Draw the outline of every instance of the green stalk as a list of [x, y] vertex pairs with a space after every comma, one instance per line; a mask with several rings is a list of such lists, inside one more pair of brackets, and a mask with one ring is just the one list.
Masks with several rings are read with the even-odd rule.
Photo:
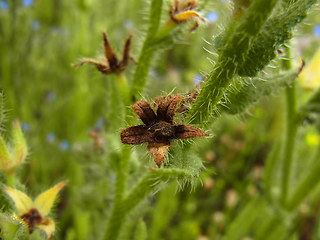
[[123, 197], [125, 193], [128, 172], [128, 168], [130, 157], [130, 151], [129, 146], [123, 144], [122, 152], [120, 156], [119, 163], [117, 167], [116, 177], [115, 190], [114, 203], [108, 223], [104, 239], [109, 240], [107, 239], [112, 239], [116, 240], [118, 237], [126, 215], [126, 210], [123, 204]]
[[[155, 191], [155, 190], [161, 182], [166, 182], [173, 179], [179, 179], [195, 177], [183, 170], [177, 169], [156, 169], [158, 170], [149, 171], [137, 184], [124, 199], [122, 194], [117, 193], [117, 191], [123, 189], [124, 187], [123, 179], [117, 177], [122, 175], [117, 175], [116, 194], [114, 206], [110, 216], [109, 221], [104, 239], [107, 240], [116, 240], [119, 236], [121, 228], [125, 222], [127, 215], [140, 203], [150, 194]], [[118, 200], [121, 198], [123, 200]]]
[[280, 197], [278, 196], [274, 196], [274, 194], [272, 190], [272, 187], [280, 187], [278, 183], [277, 186], [274, 186], [275, 182], [274, 179], [276, 178], [277, 168], [279, 166], [278, 162], [281, 150], [281, 142], [279, 141], [277, 142], [276, 142], [268, 156], [265, 162], [266, 162], [264, 170], [263, 179], [263, 181], [264, 189], [266, 193], [266, 197], [271, 201], [275, 198], [273, 197]]
[[124, 113], [125, 115], [124, 103], [123, 94], [125, 94], [124, 90], [121, 90], [121, 87], [119, 77], [114, 75], [109, 75], [107, 81], [108, 79], [107, 83], [108, 105], [108, 113], [107, 111], [108, 116], [107, 117], [110, 121], [108, 125], [109, 130], [113, 132], [114, 132], [115, 129], [120, 129], [122, 126], [124, 122]]
[[14, 169], [6, 173], [6, 176], [7, 186], [14, 188], [16, 187], [16, 170]]
[[[199, 123], [205, 121], [209, 116], [221, 99], [227, 88], [230, 84], [234, 75], [237, 71], [239, 65], [241, 65], [250, 47], [250, 43], [254, 40], [256, 36], [272, 11], [278, 0], [272, 0], [268, 1], [262, 0], [255, 0], [250, 6], [239, 24], [234, 29], [231, 33], [223, 47], [215, 68], [210, 74], [203, 87], [195, 103], [193, 104], [188, 116], [192, 123]], [[233, 28], [232, 23], [230, 28]], [[226, 33], [231, 32], [227, 30]]]
[[246, 204], [246, 205], [243, 209], [231, 223], [232, 224], [229, 224], [227, 232], [225, 233], [226, 239], [231, 240], [242, 239], [249, 231], [257, 220], [261, 215], [266, 215], [267, 207], [266, 208], [266, 203], [260, 198], [255, 198]]
[[[287, 200], [289, 188], [289, 181], [290, 181], [294, 149], [295, 145], [295, 141], [297, 130], [298, 125], [296, 119], [296, 105], [295, 86], [294, 81], [291, 87], [286, 88], [286, 133], [284, 145], [284, 151], [282, 171], [282, 178], [281, 183], [282, 191], [281, 202], [285, 205]], [[291, 67], [291, 60], [282, 60], [282, 68], [285, 70], [289, 70]], [[287, 57], [290, 58], [290, 49], [286, 47]]]
[[[125, 193], [126, 189], [126, 185], [131, 151], [130, 152], [130, 147], [126, 145], [122, 145], [122, 150], [119, 152], [113, 152], [109, 156], [117, 159], [113, 159], [118, 163], [116, 172], [115, 193], [113, 202], [114, 202], [108, 222], [105, 235], [105, 239], [117, 239], [120, 230], [123, 223], [124, 209], [122, 205], [123, 197]], [[128, 97], [128, 88], [125, 76], [120, 74], [116, 76], [116, 80], [113, 76], [108, 82], [109, 84], [108, 88], [109, 100], [109, 114], [108, 119], [110, 119], [110, 130], [118, 129], [121, 127], [124, 120], [124, 115], [123, 102], [127, 101]]]
[[134, 236], [134, 240], [146, 240], [147, 238], [147, 228], [146, 223], [142, 220], [140, 220], [137, 225]]
[[121, 73], [117, 75], [117, 81], [119, 89], [119, 91], [122, 97], [124, 104], [126, 105], [130, 104], [130, 92], [128, 84], [126, 77], [123, 73]]
[[288, 201], [286, 207], [287, 205], [288, 210], [292, 211], [298, 208], [299, 206], [305, 199], [315, 188], [319, 183], [320, 179], [320, 174], [319, 176], [320, 170], [320, 160], [319, 162], [320, 156], [320, 145], [319, 143], [318, 148], [316, 154], [315, 154], [313, 162], [315, 163], [309, 173], [305, 178], [297, 187], [294, 192], [292, 196]]
[[295, 144], [295, 139], [297, 130], [296, 119], [296, 109], [295, 104], [296, 106], [295, 95], [295, 88], [293, 83], [292, 87], [287, 88], [286, 91], [286, 130], [285, 143], [283, 167], [282, 172], [283, 170], [282, 177], [282, 203], [285, 203], [287, 199], [292, 166], [293, 159], [293, 155]]
[[134, 74], [133, 79], [131, 90], [132, 102], [138, 101], [136, 100], [139, 99], [140, 95], [143, 91], [145, 86], [148, 73], [151, 65], [151, 61], [155, 53], [156, 49], [152, 42], [154, 37], [158, 30], [160, 22], [163, 0], [152, 0], [151, 4], [149, 20], [149, 26], [146, 38], [143, 45]]
[[124, 201], [124, 206], [126, 207], [127, 211], [130, 211], [139, 204], [142, 200], [156, 189], [161, 182], [167, 182], [174, 179], [175, 180], [187, 178], [188, 179], [195, 177], [188, 172], [184, 170], [171, 168], [172, 169], [158, 169], [151, 171], [145, 175], [133, 189], [126, 197]]

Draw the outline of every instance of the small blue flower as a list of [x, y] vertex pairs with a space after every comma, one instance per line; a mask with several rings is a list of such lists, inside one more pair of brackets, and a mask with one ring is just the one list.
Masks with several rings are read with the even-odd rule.
[[24, 121], [21, 125], [22, 130], [24, 131], [28, 131], [30, 128], [29, 124], [25, 122]]
[[34, 0], [22, 0], [22, 2], [24, 6], [28, 6], [32, 5], [33, 1]]
[[8, 3], [6, 1], [2, 0], [0, 2], [0, 9], [7, 9], [8, 7]]
[[113, 174], [112, 173], [109, 177], [109, 178], [113, 183], [116, 179], [116, 176]]
[[36, 30], [40, 28], [40, 23], [38, 21], [34, 21], [32, 24], [32, 29]]
[[53, 132], [49, 133], [46, 137], [46, 141], [51, 143], [55, 141], [54, 140], [56, 139], [56, 137], [55, 133], [51, 133]]
[[316, 25], [314, 28], [314, 35], [316, 36], [320, 36], [320, 25]]
[[56, 93], [52, 91], [50, 91], [46, 93], [45, 97], [46, 101], [51, 102], [55, 101], [56, 99]]
[[94, 130], [98, 132], [100, 132], [101, 131], [103, 126], [104, 126], [104, 122], [105, 122], [103, 118], [99, 118], [94, 127]]
[[219, 14], [216, 12], [209, 12], [206, 17], [207, 20], [211, 23], [213, 23], [217, 21], [219, 17]]
[[60, 149], [64, 151], [70, 148], [70, 143], [66, 140], [64, 140], [60, 142]]
[[196, 84], [200, 83], [203, 79], [201, 75], [196, 75], [193, 79], [194, 84]]
[[124, 23], [124, 27], [127, 29], [133, 29], [134, 25], [132, 21], [128, 20], [127, 19]]

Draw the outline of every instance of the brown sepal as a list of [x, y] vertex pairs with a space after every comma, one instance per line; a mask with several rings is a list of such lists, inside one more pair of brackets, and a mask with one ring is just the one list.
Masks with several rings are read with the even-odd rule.
[[168, 122], [172, 123], [173, 119], [173, 117], [179, 104], [182, 100], [184, 97], [181, 95], [177, 94], [175, 95], [169, 95], [166, 97], [161, 99], [161, 98], [155, 100], [158, 105], [157, 114], [158, 119], [160, 120], [164, 120]]
[[210, 135], [201, 130], [195, 127], [188, 125], [177, 125], [179, 126], [175, 126], [175, 138], [178, 139], [183, 139], [199, 137], [209, 136]]
[[140, 100], [130, 107], [132, 107], [132, 108], [142, 121], [144, 124], [149, 125], [150, 125], [155, 122], [156, 116], [153, 110], [148, 102]]
[[156, 164], [159, 168], [161, 167], [162, 163], [170, 145], [159, 143], [149, 143], [148, 145], [148, 149], [149, 151], [152, 155]]
[[120, 133], [121, 141], [122, 143], [127, 144], [134, 144], [132, 145], [141, 144], [147, 142], [153, 141], [151, 134], [148, 131], [147, 127], [143, 125], [139, 125], [137, 126], [133, 126], [125, 129]]

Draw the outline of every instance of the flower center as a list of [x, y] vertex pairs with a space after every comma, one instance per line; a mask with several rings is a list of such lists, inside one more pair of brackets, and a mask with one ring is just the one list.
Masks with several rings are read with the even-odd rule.
[[173, 125], [169, 123], [164, 121], [160, 121], [151, 126], [148, 130], [153, 134], [154, 134], [156, 140], [160, 142], [165, 141], [173, 137], [175, 132], [174, 130], [174, 126]]
[[37, 209], [33, 208], [26, 213], [19, 217], [28, 225], [29, 229], [29, 232], [32, 233], [36, 225], [41, 223], [42, 219], [42, 217], [40, 213]]

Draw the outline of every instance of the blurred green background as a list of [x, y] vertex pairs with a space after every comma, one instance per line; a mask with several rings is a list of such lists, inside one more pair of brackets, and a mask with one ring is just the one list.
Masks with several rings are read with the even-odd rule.
[[[112, 130], [108, 117], [110, 81], [115, 80], [113, 76], [104, 76], [92, 66], [77, 68], [71, 66], [83, 57], [96, 58], [103, 55], [102, 40], [102, 30], [107, 33], [111, 44], [117, 53], [121, 55], [123, 45], [128, 35], [133, 34], [131, 54], [137, 60], [145, 35], [149, 5], [148, 0], [76, 0], [72, 1], [54, 0], [0, 0], [0, 86], [2, 90], [1, 107], [1, 132], [9, 140], [11, 124], [14, 120], [20, 120], [30, 149], [28, 160], [19, 171], [20, 180], [33, 196], [62, 180], [69, 179], [68, 187], [63, 192], [56, 208], [57, 230], [55, 239], [99, 239], [103, 233], [110, 208], [115, 177], [114, 169], [108, 160], [109, 153], [120, 148], [119, 139], [110, 140], [109, 133], [118, 133], [128, 124]], [[284, 101], [283, 92], [279, 91], [248, 110], [246, 114], [238, 116], [223, 116], [208, 129], [213, 138], [203, 140], [195, 148], [195, 152], [203, 161], [205, 169], [194, 187], [187, 186], [182, 189], [177, 184], [173, 183], [150, 197], [130, 215], [129, 219], [142, 219], [147, 225], [148, 239], [195, 239], [199, 240], [214, 239], [301, 239], [320, 239], [319, 205], [320, 193], [319, 185], [310, 198], [291, 219], [291, 224], [282, 216], [288, 214], [257, 203], [263, 195], [262, 181], [264, 164], [269, 152], [281, 139], [284, 123]], [[200, 1], [198, 9], [208, 21], [190, 34], [187, 26], [174, 45], [160, 50], [153, 60], [146, 92], [141, 94], [141, 98], [151, 99], [161, 94], [189, 92], [211, 67], [208, 50], [214, 51], [208, 43], [225, 28], [232, 15], [232, 1]], [[295, 37], [291, 43], [294, 64], [298, 67], [300, 58], [306, 62], [306, 70], [311, 62], [320, 64], [320, 54], [316, 52], [320, 45], [320, 18], [317, 9], [296, 30]], [[294, 159], [294, 175], [290, 183], [293, 187], [312, 165], [312, 160], [308, 160], [319, 146], [319, 134], [314, 126], [305, 125], [298, 132], [298, 145]], [[320, 86], [319, 67], [311, 78], [309, 72], [302, 73], [297, 90], [298, 105], [302, 105], [313, 90]], [[143, 146], [136, 149], [131, 169], [142, 168], [154, 164]], [[121, 235], [122, 239], [133, 239], [132, 235], [139, 227], [136, 221], [128, 221]], [[135, 66], [132, 62], [125, 72], [130, 85]], [[167, 22], [170, 2], [165, 0], [162, 21]], [[91, 131], [98, 132], [99, 144], [89, 135]]]

